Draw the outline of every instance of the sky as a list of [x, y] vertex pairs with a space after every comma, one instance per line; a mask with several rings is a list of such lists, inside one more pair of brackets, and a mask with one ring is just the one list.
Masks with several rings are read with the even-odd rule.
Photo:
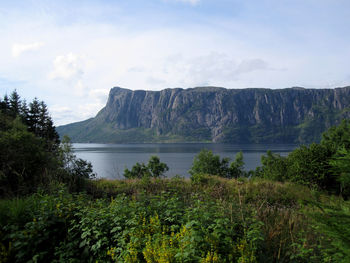
[[29, 102], [35, 97], [45, 101], [56, 126], [93, 117], [106, 103], [109, 91], [113, 87], [117, 86], [133, 90], [161, 90], [166, 88], [206, 86], [218, 86], [228, 88], [284, 88], [298, 86], [309, 88], [331, 88], [350, 85], [350, 1], [345, 0], [73, 0], [50, 1], [46, 0], [0, 0], [0, 97], [15, 90]]

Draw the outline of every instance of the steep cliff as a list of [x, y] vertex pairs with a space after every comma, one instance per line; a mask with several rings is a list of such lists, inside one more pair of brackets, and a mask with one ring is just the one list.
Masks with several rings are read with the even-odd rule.
[[74, 142], [165, 142], [196, 141], [244, 143], [251, 142], [277, 142], [306, 143], [319, 140], [322, 132], [342, 119], [350, 117], [350, 87], [330, 89], [314, 89], [294, 88], [271, 90], [273, 89], [229, 89], [214, 87], [201, 87], [189, 89], [167, 89], [159, 91], [130, 90], [114, 87], [110, 92], [107, 104], [95, 117], [87, 120], [58, 127], [58, 131], [60, 135], [68, 134]]

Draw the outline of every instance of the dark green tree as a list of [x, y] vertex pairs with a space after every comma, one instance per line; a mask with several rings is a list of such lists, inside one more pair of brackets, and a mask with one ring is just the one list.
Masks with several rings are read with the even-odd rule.
[[153, 177], [157, 177], [164, 176], [165, 172], [167, 172], [169, 169], [167, 165], [167, 164], [160, 162], [160, 161], [159, 157], [155, 156], [151, 156], [146, 166], [144, 163], [137, 163], [133, 166], [131, 170], [130, 170], [126, 168], [124, 171], [124, 177], [130, 179], [134, 178]]
[[29, 109], [25, 99], [21, 102], [20, 115], [23, 123], [28, 126], [29, 122]]
[[301, 146], [289, 154], [287, 158], [288, 166], [286, 170], [287, 174], [286, 178], [287, 180], [301, 184], [307, 185], [314, 188], [331, 190], [335, 187], [336, 181], [334, 177], [330, 171], [329, 160], [331, 158], [332, 154], [328, 148], [320, 144], [314, 143], [308, 146]]
[[323, 132], [321, 143], [323, 145], [331, 151], [333, 152], [331, 153], [336, 153], [339, 148], [344, 148], [348, 150], [350, 150], [350, 120], [343, 120], [338, 126], [334, 126], [324, 133]]
[[39, 132], [38, 136], [45, 139], [48, 143], [48, 147], [54, 147], [54, 148], [58, 146], [60, 142], [59, 140], [59, 136], [54, 126], [51, 118], [48, 111], [47, 106], [42, 100], [40, 103], [39, 111], [39, 115], [38, 126], [39, 127], [38, 132]]
[[[61, 149], [59, 138], [48, 111], [46, 104], [36, 98], [30, 103], [28, 108], [25, 101], [21, 101], [18, 94], [15, 90], [11, 95], [10, 99], [5, 95], [3, 100], [0, 101], [0, 195], [20, 195], [34, 192], [38, 186], [46, 186], [52, 181], [62, 182], [69, 186], [70, 191], [79, 191], [83, 189], [87, 179], [91, 179], [95, 176], [93, 172], [91, 163], [85, 161], [77, 158], [72, 154], [72, 149], [67, 146], [71, 142], [67, 141], [63, 143]], [[73, 157], [69, 160], [66, 159], [71, 155]]]
[[0, 111], [4, 114], [8, 115], [10, 110], [10, 106], [9, 99], [7, 95], [5, 95], [3, 99], [0, 103]]
[[257, 167], [256, 171], [255, 172], [255, 176], [278, 181], [282, 181], [286, 180], [287, 172], [287, 168], [288, 166], [286, 158], [269, 150], [268, 150], [266, 155], [261, 156], [261, 167]]
[[229, 170], [229, 177], [232, 178], [238, 178], [246, 175], [245, 170], [244, 172], [244, 167], [243, 154], [241, 150], [240, 152], [236, 154], [235, 159], [233, 162], [231, 162]]
[[204, 149], [199, 152], [199, 154], [194, 157], [193, 163], [191, 168], [189, 171], [190, 175], [200, 174], [204, 174], [215, 175], [223, 177], [228, 177], [229, 165], [229, 158], [225, 158], [221, 159], [219, 155], [215, 155], [212, 151], [205, 149]]
[[34, 99], [29, 105], [28, 123], [28, 127], [29, 131], [34, 133], [35, 135], [39, 136], [40, 134], [40, 127], [39, 123], [40, 119], [40, 103], [38, 99], [36, 98], [34, 98]]
[[339, 189], [339, 193], [346, 198], [350, 198], [350, 150], [348, 150], [343, 147], [344, 148], [340, 148], [332, 158], [329, 163], [331, 165], [333, 173], [335, 174]]
[[195, 156], [192, 166], [189, 172], [192, 176], [198, 174], [202, 174], [215, 175], [226, 178], [237, 178], [241, 176], [245, 175], [244, 168], [243, 153], [241, 152], [237, 153], [235, 160], [230, 164], [230, 158], [223, 158], [221, 159], [219, 155], [215, 155], [212, 151], [206, 149], [202, 149], [199, 154]]
[[70, 140], [69, 136], [64, 136], [60, 145], [58, 149], [58, 154], [57, 159], [59, 164], [59, 168], [55, 171], [56, 179], [57, 181], [65, 183], [68, 187], [70, 191], [77, 192], [82, 191], [85, 189], [88, 180], [96, 178], [96, 174], [93, 172], [93, 168], [91, 163], [84, 160], [76, 157], [73, 153], [73, 147]]
[[301, 146], [293, 151], [286, 157], [282, 157], [269, 151], [266, 156], [261, 157], [262, 166], [257, 168], [255, 175], [273, 180], [282, 181], [289, 181], [326, 191], [333, 193], [346, 195], [345, 192], [348, 188], [348, 167], [347, 162], [349, 157], [348, 153], [350, 150], [350, 120], [343, 120], [339, 126], [333, 127], [324, 133], [320, 144], [313, 143], [308, 146]]
[[151, 156], [148, 162], [147, 167], [148, 168], [150, 172], [152, 177], [159, 177], [165, 175], [163, 174], [169, 170], [169, 168], [166, 163], [161, 163], [159, 157], [157, 156]]
[[22, 101], [21, 103], [20, 97], [16, 90], [15, 90], [11, 93], [9, 101], [10, 111], [10, 115], [14, 118], [18, 115], [20, 115], [22, 106]]
[[126, 168], [124, 171], [124, 177], [128, 179], [140, 178], [147, 177], [151, 176], [150, 172], [147, 166], [143, 163], [141, 163], [141, 164], [137, 162], [132, 168], [131, 170], [130, 170]]
[[48, 179], [48, 171], [52, 169], [54, 165], [54, 158], [52, 154], [45, 149], [45, 141], [42, 139], [37, 137], [32, 133], [27, 131], [26, 126], [22, 124], [20, 118], [18, 117], [11, 122], [7, 131], [0, 131], [0, 189], [0, 195], [20, 195], [30, 193], [36, 190], [37, 187]]
[[49, 118], [49, 114], [47, 108], [47, 106], [42, 100], [39, 104], [39, 110], [38, 127], [39, 127], [38, 132], [38, 136], [44, 138], [48, 137], [47, 136], [46, 128], [48, 119]]
[[53, 150], [57, 149], [60, 142], [59, 140], [59, 136], [54, 126], [51, 118], [48, 111], [47, 106], [43, 101], [40, 102], [36, 97], [29, 105], [28, 118], [27, 116], [28, 130], [33, 133], [37, 136], [45, 139], [47, 143], [47, 148]]

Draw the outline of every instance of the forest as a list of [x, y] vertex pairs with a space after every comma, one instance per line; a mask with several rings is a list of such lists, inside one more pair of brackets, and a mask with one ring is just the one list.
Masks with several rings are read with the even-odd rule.
[[152, 156], [147, 164], [137, 162], [130, 170], [125, 168], [123, 180], [97, 179], [90, 163], [75, 156], [69, 138], [59, 138], [45, 103], [36, 99], [27, 104], [15, 90], [11, 95], [0, 98], [0, 262], [241, 262], [350, 262], [350, 120], [344, 120], [324, 133], [320, 142], [300, 146], [286, 157], [268, 151], [261, 159], [261, 166], [252, 172], [244, 170], [244, 155], [239, 152], [234, 160], [216, 155], [208, 150], [203, 150], [194, 158], [189, 179], [178, 175], [170, 179], [163, 176], [169, 167], [156, 156]]

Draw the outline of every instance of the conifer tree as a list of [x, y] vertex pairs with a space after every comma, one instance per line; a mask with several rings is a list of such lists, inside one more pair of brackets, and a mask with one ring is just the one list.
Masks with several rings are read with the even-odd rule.
[[7, 95], [5, 95], [3, 101], [1, 101], [1, 112], [5, 114], [8, 114], [10, 107], [9, 100]]
[[45, 138], [49, 137], [48, 136], [47, 131], [47, 122], [49, 117], [48, 113], [47, 106], [42, 100], [39, 104], [39, 111], [38, 128], [39, 126], [38, 136]]
[[28, 126], [29, 122], [29, 109], [25, 99], [24, 99], [21, 104], [20, 115], [23, 123]]
[[40, 129], [39, 125], [40, 113], [40, 103], [38, 99], [36, 98], [34, 98], [34, 99], [29, 105], [28, 123], [28, 127], [29, 131], [34, 133], [35, 135], [39, 136]]
[[10, 96], [9, 103], [10, 111], [10, 115], [14, 118], [18, 115], [20, 114], [20, 110], [22, 105], [21, 104], [20, 96], [19, 95], [15, 89], [11, 94]]

